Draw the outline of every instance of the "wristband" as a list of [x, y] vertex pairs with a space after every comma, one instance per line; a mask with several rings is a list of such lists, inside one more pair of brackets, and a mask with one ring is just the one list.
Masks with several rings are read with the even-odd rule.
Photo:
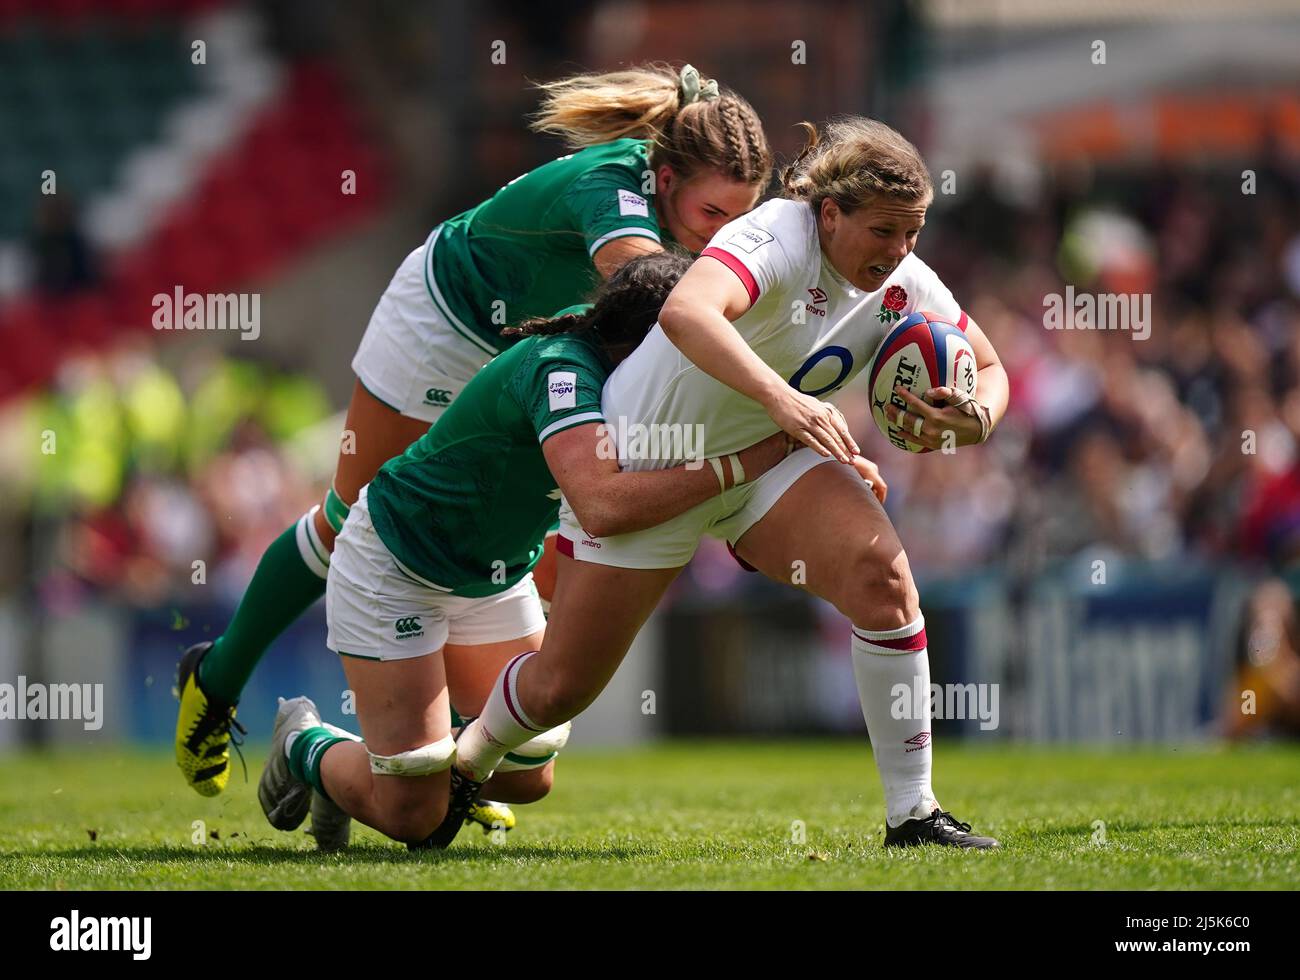
[[720, 491], [724, 491], [727, 489], [724, 476], [724, 472], [720, 460], [716, 457], [709, 457], [708, 462], [712, 467], [718, 479], [720, 487]]
[[745, 473], [739, 457], [736, 453], [732, 453], [727, 457], [731, 464], [731, 468], [733, 483], [733, 487], [738, 486], [745, 482]]

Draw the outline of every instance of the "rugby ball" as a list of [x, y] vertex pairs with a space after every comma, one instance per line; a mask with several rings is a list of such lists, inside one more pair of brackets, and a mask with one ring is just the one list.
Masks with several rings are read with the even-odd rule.
[[893, 445], [908, 452], [929, 452], [930, 448], [908, 441], [916, 416], [909, 413], [903, 429], [890, 421], [884, 409], [892, 402], [901, 410], [907, 409], [907, 404], [894, 390], [895, 386], [905, 387], [920, 398], [930, 388], [942, 386], [957, 388], [975, 396], [977, 373], [973, 349], [960, 328], [931, 313], [915, 312], [898, 323], [884, 338], [871, 363], [869, 381], [873, 419], [880, 430]]

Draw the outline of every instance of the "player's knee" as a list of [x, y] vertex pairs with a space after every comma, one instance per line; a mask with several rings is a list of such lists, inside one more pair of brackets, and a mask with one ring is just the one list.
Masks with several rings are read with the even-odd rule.
[[535, 802], [547, 796], [551, 790], [554, 782], [554, 761], [539, 769], [527, 774], [530, 778], [527, 791], [532, 794], [532, 799], [525, 802]]
[[376, 828], [396, 839], [407, 842], [420, 842], [437, 828], [446, 814], [449, 784], [444, 772], [451, 764], [455, 754], [455, 740], [449, 735], [437, 741], [392, 755], [384, 755], [368, 752], [381, 812], [381, 825]]
[[556, 758], [566, 745], [570, 736], [572, 725], [567, 721], [538, 735], [508, 752], [497, 768], [495, 778], [501, 781], [503, 786], [508, 786], [510, 794], [509, 802], [522, 803], [535, 802], [548, 794], [553, 783], [554, 765]]
[[867, 629], [894, 629], [915, 621], [920, 612], [919, 597], [905, 553], [901, 549], [889, 554], [865, 547], [853, 560], [851, 574], [845, 578], [845, 594], [839, 608], [855, 625]]
[[440, 825], [446, 814], [448, 801], [445, 787], [439, 791], [427, 786], [408, 786], [389, 794], [383, 809], [379, 830], [395, 840], [411, 843], [416, 843], [425, 839]]
[[534, 803], [546, 797], [551, 790], [554, 780], [554, 760], [541, 768], [505, 774], [510, 780], [511, 802], [522, 804]]
[[531, 698], [528, 707], [529, 718], [535, 725], [552, 728], [560, 726], [582, 712], [595, 698], [584, 686], [561, 677], [550, 677]]

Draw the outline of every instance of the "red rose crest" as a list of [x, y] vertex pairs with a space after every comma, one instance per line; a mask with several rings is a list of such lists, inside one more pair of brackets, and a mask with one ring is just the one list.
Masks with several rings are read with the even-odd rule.
[[877, 316], [881, 323], [892, 323], [901, 319], [901, 314], [908, 302], [906, 291], [901, 286], [892, 285], [886, 290], [882, 303], [882, 307]]

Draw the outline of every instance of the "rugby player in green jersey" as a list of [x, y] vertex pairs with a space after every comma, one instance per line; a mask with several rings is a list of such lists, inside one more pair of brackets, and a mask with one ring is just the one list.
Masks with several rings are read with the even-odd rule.
[[[591, 308], [566, 310], [552, 319], [529, 321], [508, 333], [524, 339], [485, 366], [432, 428], [363, 487], [337, 540], [327, 586], [328, 646], [341, 655], [365, 742], [322, 722], [307, 697], [282, 702], [258, 793], [268, 820], [280, 830], [294, 830], [311, 810], [317, 843], [330, 850], [347, 842], [349, 818], [355, 818], [399, 841], [423, 843], [446, 815], [454, 742], [452, 709], [467, 717], [478, 713], [494, 680], [512, 657], [539, 648], [546, 622], [530, 573], [542, 553], [543, 538], [558, 516], [561, 490], [592, 533], [617, 534], [652, 527], [770, 469], [785, 457], [789, 440], [782, 432], [722, 460], [697, 458], [671, 469], [620, 471], [617, 447], [608, 444], [601, 407], [601, 390], [610, 371], [636, 348], [655, 322], [670, 289], [690, 266], [691, 258], [676, 250], [633, 258], [605, 283]], [[487, 787], [493, 797], [527, 802], [544, 796], [551, 785], [555, 755], [568, 737], [568, 723], [519, 747]], [[673, 432], [668, 451], [678, 455], [695, 439]]]
[[560, 136], [575, 151], [514, 179], [485, 202], [439, 225], [404, 261], [377, 305], [352, 365], [357, 378], [347, 416], [347, 440], [326, 498], [289, 528], [267, 549], [229, 625], [219, 638], [187, 649], [178, 667], [179, 708], [175, 738], [175, 758], [188, 784], [205, 797], [222, 793], [229, 779], [229, 746], [236, 705], [248, 678], [270, 643], [324, 593], [334, 540], [361, 488], [385, 461], [399, 454], [456, 403], [469, 380], [512, 340], [499, 330], [580, 302], [598, 282], [636, 255], [661, 249], [669, 240], [697, 252], [723, 224], [752, 208], [770, 179], [771, 155], [760, 122], [748, 103], [687, 66], [680, 71], [656, 65], [608, 73], [580, 75], [548, 84], [533, 129]]

